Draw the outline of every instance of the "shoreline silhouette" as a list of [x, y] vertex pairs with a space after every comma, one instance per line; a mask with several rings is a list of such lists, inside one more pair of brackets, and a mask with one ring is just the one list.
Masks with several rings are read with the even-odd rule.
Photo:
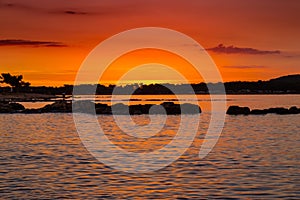
[[[13, 85], [4, 87], [0, 87], [0, 102], [7, 101], [52, 101], [58, 99], [72, 96], [74, 86], [78, 88], [83, 93], [79, 95], [112, 95], [114, 89], [117, 89], [119, 95], [130, 95], [131, 93], [134, 95], [166, 95], [173, 94], [169, 88], [174, 89], [179, 92], [176, 94], [189, 94], [186, 91], [187, 84], [151, 84], [147, 85], [135, 83], [123, 86], [110, 85], [106, 86], [101, 84], [95, 85], [89, 85], [89, 84], [73, 86], [74, 85], [65, 85], [60, 87], [44, 86], [30, 86], [30, 82], [23, 82], [21, 77], [20, 81], [20, 85]], [[300, 74], [291, 75], [283, 76], [265, 81], [257, 80], [259, 81], [237, 81], [221, 83], [203, 83], [191, 84], [195, 94], [209, 94], [208, 87], [217, 88], [224, 84], [226, 94], [240, 94], [244, 95], [251, 94], [300, 94]], [[21, 83], [27, 83], [22, 87]], [[14, 77], [20, 77], [19, 75]]]

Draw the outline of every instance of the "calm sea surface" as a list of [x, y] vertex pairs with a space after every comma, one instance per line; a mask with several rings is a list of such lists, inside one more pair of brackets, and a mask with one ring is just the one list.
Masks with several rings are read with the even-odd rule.
[[[223, 131], [217, 144], [208, 156], [203, 159], [198, 158], [199, 149], [208, 126], [210, 115], [209, 96], [199, 96], [199, 103], [203, 110], [198, 133], [192, 145], [179, 159], [168, 166], [155, 172], [140, 174], [130, 174], [113, 169], [103, 164], [92, 156], [84, 147], [76, 131], [72, 114], [0, 114], [0, 199], [53, 199], [57, 198], [76, 199], [104, 198], [119, 199], [178, 199], [225, 198], [272, 199], [277, 198], [300, 199], [300, 115], [275, 115], [271, 114], [263, 116], [227, 116]], [[149, 140], [135, 140], [130, 137], [125, 136], [115, 123], [113, 116], [104, 116], [98, 115], [98, 119], [106, 134], [113, 143], [129, 151], [138, 153], [150, 151], [164, 146], [174, 137], [180, 120], [180, 116], [168, 116], [164, 128]], [[228, 105], [240, 105], [252, 108], [289, 107], [294, 105], [300, 107], [300, 95], [235, 95], [227, 96]], [[141, 97], [135, 95], [133, 103], [151, 103], [172, 100], [171, 96]], [[145, 115], [132, 117], [137, 124], [144, 125], [149, 122], [149, 117]], [[107, 101], [107, 96], [98, 97], [96, 101], [103, 102]], [[191, 124], [195, 116], [189, 115]], [[181, 99], [189, 99], [185, 95]], [[25, 107], [32, 107], [30, 103]]]

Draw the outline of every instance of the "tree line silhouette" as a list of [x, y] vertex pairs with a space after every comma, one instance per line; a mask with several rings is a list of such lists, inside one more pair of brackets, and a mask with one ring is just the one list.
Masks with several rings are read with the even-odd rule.
[[[266, 81], [243, 81], [225, 82], [224, 85], [227, 94], [294, 94], [300, 94], [300, 75], [292, 75], [284, 76]], [[182, 94], [187, 94], [186, 92], [189, 85], [185, 84], [153, 84], [145, 85], [135, 83], [137, 84], [130, 84], [121, 86], [111, 85], [87, 85], [89, 84], [75, 86], [84, 94], [95, 94], [94, 88], [96, 88], [96, 95], [111, 95], [116, 86], [118, 90], [118, 94], [131, 94], [132, 90], [136, 94], [142, 95], [147, 94], [151, 95], [158, 94], [172, 94], [173, 89]], [[2, 73], [0, 77], [0, 82], [10, 85], [14, 92], [49, 94], [57, 95], [61, 94], [72, 95], [74, 85], [65, 85], [60, 87], [30, 86], [30, 82], [24, 82], [22, 74], [14, 76], [8, 73]], [[209, 94], [208, 87], [218, 87], [221, 83], [196, 83], [191, 85], [196, 94]], [[10, 87], [0, 87], [0, 92], [10, 92]]]
[[22, 75], [12, 75], [9, 73], [2, 73], [0, 76], [0, 83], [2, 83], [10, 85], [12, 87], [13, 91], [17, 92], [22, 88], [28, 88], [31, 84], [28, 82], [26, 82], [22, 81], [23, 77]]

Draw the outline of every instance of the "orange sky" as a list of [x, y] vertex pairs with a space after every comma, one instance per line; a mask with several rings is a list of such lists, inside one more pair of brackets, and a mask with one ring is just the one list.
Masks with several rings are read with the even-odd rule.
[[[154, 49], [144, 49], [142, 50], [138, 50], [132, 51], [120, 57], [112, 63], [109, 66], [102, 76], [100, 82], [103, 83], [110, 83], [110, 81], [115, 82], [121, 79], [124, 74], [134, 67], [139, 66], [141, 67], [141, 69], [128, 74], [129, 77], [125, 79], [124, 83], [131, 81], [141, 82], [145, 84], [150, 83], [153, 81], [164, 83], [178, 83], [181, 79], [171, 72], [166, 70], [162, 71], [161, 67], [156, 65], [159, 64], [163, 65], [168, 66], [184, 76], [187, 81], [188, 79], [191, 83], [196, 82], [200, 82], [197, 80], [202, 80], [201, 76], [195, 68], [186, 60], [177, 55], [167, 51]], [[146, 63], [150, 65], [145, 67], [141, 66]], [[142, 79], [151, 80], [150, 81], [139, 81]]]
[[[80, 65], [88, 54], [98, 43], [115, 34], [133, 28], [150, 26], [170, 28], [181, 32], [197, 40], [203, 47], [207, 49], [217, 65], [223, 77], [223, 81], [268, 79], [283, 75], [300, 73], [300, 20], [300, 1], [294, 0], [283, 1], [279, 0], [229, 0], [225, 1], [221, 0], [187, 0], [183, 1], [169, 0], [162, 1], [156, 0], [143, 1], [133, 0], [129, 1], [125, 0], [120, 1], [102, 0], [76, 0], [72, 1], [60, 0], [46, 0], [42, 1], [34, 0], [0, 0], [0, 72], [9, 72], [13, 74], [23, 74], [25, 81], [29, 81], [34, 85], [55, 85], [72, 84]], [[118, 66], [124, 71], [137, 62], [149, 62], [146, 51], [130, 56], [118, 62]], [[157, 60], [166, 64], [173, 60], [165, 53], [158, 54], [148, 51], [149, 55], [155, 55], [151, 60]], [[193, 73], [184, 66], [176, 65], [177, 69], [183, 68], [188, 75]], [[143, 80], [143, 74], [152, 73], [150, 68], [138, 78]]]

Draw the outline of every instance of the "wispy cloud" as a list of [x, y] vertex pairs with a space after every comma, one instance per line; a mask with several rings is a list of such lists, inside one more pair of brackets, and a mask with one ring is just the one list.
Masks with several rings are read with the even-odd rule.
[[27, 4], [11, 3], [1, 3], [0, 1], [0, 8], [9, 9], [22, 10], [26, 10], [32, 12], [38, 11], [39, 9], [33, 6], [27, 5]]
[[76, 15], [84, 16], [82, 15], [90, 16], [99, 15], [103, 16], [110, 15], [119, 15], [130, 14], [138, 12], [143, 12], [136, 8], [137, 5], [133, 4], [123, 3], [124, 4], [119, 3], [114, 5], [114, 3], [111, 4], [113, 5], [107, 4], [105, 5], [97, 4], [94, 6], [89, 6], [85, 4], [79, 7], [78, 5], [75, 6], [71, 4], [62, 3], [62, 4], [59, 9], [58, 7], [53, 5], [56, 5], [54, 4], [47, 4], [50, 5], [49, 7], [45, 6], [43, 7], [39, 5], [34, 4], [16, 3], [4, 3], [0, 1], [0, 8], [27, 12], [39, 14], [52, 14], [76, 16]]
[[69, 15], [72, 16], [70, 15], [76, 16], [76, 15], [80, 16], [89, 15], [93, 13], [83, 11], [79, 11], [74, 9], [64, 9], [66, 10], [53, 11], [55, 10], [49, 11], [46, 13], [53, 14], [65, 15]]
[[226, 68], [237, 69], [259, 69], [268, 68], [267, 66], [263, 66], [249, 65], [243, 65], [245, 66], [241, 65], [240, 66], [238, 65], [234, 65], [232, 66], [222, 66], [222, 68]]
[[14, 39], [3, 39], [5, 40], [0, 40], [0, 46], [23, 46], [40, 47], [65, 47], [68, 46], [60, 42], [50, 41], [36, 41], [32, 40]]
[[89, 13], [83, 12], [82, 12], [71, 10], [67, 10], [63, 12], [66, 14], [71, 15], [86, 15]]
[[18, 4], [14, 3], [8, 3], [4, 4], [0, 2], [0, 8], [14, 9], [26, 11], [33, 12], [51, 13], [61, 14], [72, 15], [86, 15], [89, 13], [85, 12], [79, 11], [76, 9], [68, 9], [57, 11], [51, 11], [51, 9], [49, 8], [47, 9], [39, 7], [36, 7], [32, 5], [20, 4], [19, 2]]
[[258, 55], [275, 54], [279, 54], [282, 53], [278, 50], [261, 50], [253, 48], [245, 47], [247, 48], [241, 47], [237, 47], [232, 45], [230, 46], [226, 46], [222, 44], [219, 44], [218, 46], [211, 48], [205, 49], [216, 53], [233, 54], [243, 54]]

